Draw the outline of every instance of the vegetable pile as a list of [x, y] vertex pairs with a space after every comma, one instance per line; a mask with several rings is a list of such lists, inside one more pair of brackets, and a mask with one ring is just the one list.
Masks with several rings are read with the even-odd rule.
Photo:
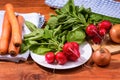
[[[51, 16], [46, 25], [44, 28], [38, 28], [33, 24], [30, 22], [26, 21], [25, 23], [29, 29], [30, 29], [31, 33], [24, 36], [24, 40], [21, 48], [22, 52], [27, 51], [25, 50], [29, 49], [35, 53], [37, 54], [44, 55], [45, 55], [45, 58], [48, 63], [54, 63], [55, 59], [58, 63], [59, 64], [64, 64], [68, 61], [66, 60], [76, 61], [80, 56], [78, 45], [83, 43], [87, 38], [88, 37], [92, 38], [95, 43], [100, 43], [102, 38], [101, 37], [105, 35], [109, 30], [113, 24], [118, 24], [120, 20], [116, 18], [110, 17], [92, 12], [90, 8], [87, 8], [87, 9], [82, 6], [75, 6], [74, 4], [74, 0], [69, 0], [67, 4], [62, 8], [60, 9], [56, 9], [56, 14]], [[61, 60], [63, 59], [63, 61]], [[62, 59], [61, 58], [62, 56]]]
[[23, 16], [20, 15], [16, 16], [15, 14], [13, 5], [9, 3], [8, 2], [5, 6], [5, 10], [3, 22], [2, 27], [2, 32], [0, 38], [0, 53], [1, 55], [5, 55], [9, 53], [11, 56], [16, 56], [18, 55], [20, 51], [20, 47], [22, 43], [22, 27], [24, 23], [24, 19]]
[[[41, 28], [41, 29], [35, 27], [35, 25], [27, 21], [25, 23], [29, 28], [31, 31], [31, 33], [27, 35], [25, 35], [24, 46], [26, 47], [23, 51], [28, 48], [29, 48], [36, 53], [41, 54], [45, 54], [45, 52], [52, 51], [57, 52], [62, 50], [62, 46], [67, 42], [71, 42], [74, 41], [80, 44], [86, 40], [86, 27], [91, 24], [96, 25], [101, 21], [103, 20], [107, 20], [114, 24], [117, 23], [119, 23], [119, 19], [106, 16], [99, 14], [93, 13], [90, 8], [85, 9], [83, 6], [75, 6], [73, 0], [69, 0], [67, 4], [62, 8], [60, 9], [56, 9], [56, 15], [52, 15], [46, 24], [45, 28]], [[94, 33], [91, 33], [91, 35], [94, 35]], [[103, 32], [102, 34], [104, 34]], [[25, 46], [26, 45], [28, 46]]]

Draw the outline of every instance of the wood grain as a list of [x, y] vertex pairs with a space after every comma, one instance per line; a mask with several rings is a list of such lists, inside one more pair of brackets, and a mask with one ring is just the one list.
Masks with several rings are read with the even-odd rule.
[[[67, 70], [60, 70], [48, 69], [41, 66], [37, 64], [29, 57], [29, 59], [25, 62], [16, 63], [3, 61], [0, 61], [0, 80], [120, 80], [120, 54], [114, 54], [116, 55], [112, 55], [112, 57], [110, 65], [106, 67], [99, 67], [94, 64], [93, 63], [91, 58], [86, 64], [73, 69]], [[7, 3], [12, 3], [14, 5], [16, 12], [28, 13], [31, 12], [37, 12], [45, 16], [46, 21], [48, 20], [50, 16], [49, 16], [52, 12], [54, 15], [54, 10], [52, 9], [44, 3], [44, 0], [0, 0], [0, 10], [4, 10], [4, 5]]]

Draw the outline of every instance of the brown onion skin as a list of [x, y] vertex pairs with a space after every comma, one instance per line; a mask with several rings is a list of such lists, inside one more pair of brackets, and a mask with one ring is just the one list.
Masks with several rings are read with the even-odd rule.
[[111, 59], [111, 55], [108, 49], [104, 48], [101, 48], [97, 49], [97, 50], [93, 52], [92, 58], [95, 64], [102, 67], [106, 66], [110, 63]]
[[112, 41], [116, 43], [120, 43], [120, 24], [115, 24], [115, 26], [114, 24], [110, 30], [109, 34]]

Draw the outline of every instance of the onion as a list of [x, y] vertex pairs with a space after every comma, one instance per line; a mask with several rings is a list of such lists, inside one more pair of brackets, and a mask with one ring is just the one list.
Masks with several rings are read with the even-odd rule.
[[115, 24], [115, 26], [114, 24], [110, 30], [110, 34], [109, 32], [110, 36], [110, 37], [113, 42], [120, 43], [120, 24]]
[[104, 48], [101, 48], [97, 49], [97, 50], [93, 52], [93, 54], [92, 58], [95, 64], [99, 66], [105, 66], [109, 64], [111, 59], [111, 55], [108, 49]]

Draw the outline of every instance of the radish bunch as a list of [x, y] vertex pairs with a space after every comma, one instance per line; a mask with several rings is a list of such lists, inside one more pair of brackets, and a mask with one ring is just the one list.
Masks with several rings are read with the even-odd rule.
[[67, 62], [67, 58], [63, 52], [57, 52], [55, 56], [54, 52], [47, 52], [45, 55], [45, 59], [47, 62], [47, 63], [51, 64], [55, 62], [57, 62], [57, 63], [62, 65], [66, 63]]
[[45, 55], [45, 59], [47, 62], [47, 63], [51, 64], [57, 62], [57, 64], [63, 65], [64, 64], [68, 61], [76, 61], [80, 56], [79, 48], [79, 44], [76, 42], [68, 42], [64, 44], [62, 50], [62, 51], [54, 53], [55, 52], [47, 52]]
[[100, 22], [96, 25], [92, 24], [91, 24], [87, 26], [86, 30], [86, 34], [91, 38], [93, 42], [97, 44], [101, 43], [101, 41], [105, 35], [109, 30], [111, 28], [112, 24], [111, 22], [107, 20], [104, 20]]

